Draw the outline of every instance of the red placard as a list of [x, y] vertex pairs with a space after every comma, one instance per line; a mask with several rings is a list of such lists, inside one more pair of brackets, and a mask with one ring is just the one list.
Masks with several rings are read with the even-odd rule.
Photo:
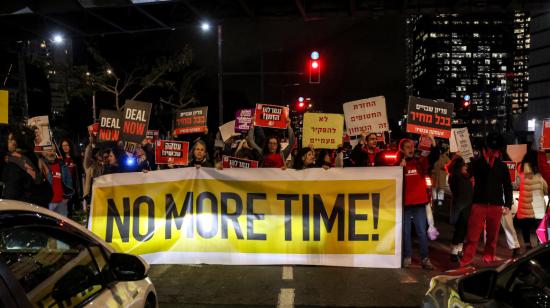
[[155, 156], [156, 164], [163, 164], [184, 165], [188, 165], [188, 161], [189, 143], [185, 142], [169, 140], [157, 140], [155, 144]]
[[432, 140], [427, 136], [426, 135], [422, 135], [419, 140], [418, 147], [419, 150], [424, 151], [430, 151], [431, 149], [432, 144]]
[[182, 110], [176, 111], [176, 117], [174, 127], [174, 134], [177, 135], [199, 133], [204, 133], [207, 129], [207, 115], [208, 107], [198, 107]]
[[545, 149], [550, 149], [550, 119], [544, 119], [543, 121], [542, 132], [541, 141], [541, 145], [542, 149], [547, 150]]
[[234, 157], [226, 156], [224, 155], [222, 158], [223, 168], [258, 168], [258, 161], [242, 159]]
[[275, 105], [258, 104], [256, 105], [255, 120], [255, 126], [281, 129], [285, 129], [287, 126], [287, 120], [289, 116], [289, 108], [287, 107]]
[[99, 132], [99, 123], [95, 123], [93, 124], [88, 126], [88, 132], [90, 136], [97, 137]]
[[452, 117], [454, 107], [452, 103], [440, 102], [427, 99], [410, 96], [409, 98], [407, 122], [407, 132], [423, 135], [430, 135], [441, 138], [449, 139], [451, 135]]
[[507, 166], [509, 171], [510, 177], [512, 183], [516, 181], [517, 171], [517, 170], [519, 163], [518, 163], [511, 161], [504, 161], [504, 162]]

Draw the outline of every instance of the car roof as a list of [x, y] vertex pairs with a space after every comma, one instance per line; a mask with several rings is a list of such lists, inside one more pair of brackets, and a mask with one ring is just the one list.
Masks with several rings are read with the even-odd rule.
[[90, 231], [78, 223], [66, 217], [42, 207], [34, 205], [30, 203], [23, 202], [14, 200], [0, 199], [0, 216], [3, 212], [14, 211], [20, 211], [24, 212], [37, 213], [52, 217], [72, 226], [88, 236], [95, 240], [111, 252], [115, 251], [110, 245]]

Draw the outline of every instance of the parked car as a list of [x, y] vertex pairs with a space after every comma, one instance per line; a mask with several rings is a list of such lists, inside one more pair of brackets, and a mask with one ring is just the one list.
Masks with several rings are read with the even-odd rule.
[[0, 200], [0, 307], [157, 307], [157, 297], [155, 288], [147, 275], [149, 266], [141, 257], [128, 254], [116, 253], [109, 245], [74, 221], [43, 208], [22, 202], [7, 200]]
[[524, 308], [533, 307], [550, 307], [550, 242], [531, 251], [524, 256], [516, 260], [510, 260], [496, 268], [486, 268], [482, 269], [468, 268], [450, 271], [443, 275], [432, 278], [429, 289], [423, 301], [423, 307], [520, 307]]

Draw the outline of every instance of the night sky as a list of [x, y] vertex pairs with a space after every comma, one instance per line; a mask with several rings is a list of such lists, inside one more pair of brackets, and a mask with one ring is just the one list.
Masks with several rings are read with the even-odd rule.
[[[366, 18], [354, 19], [347, 17], [307, 22], [297, 18], [268, 21], [231, 21], [223, 23], [223, 59], [224, 72], [260, 71], [262, 53], [264, 58], [264, 71], [293, 71], [306, 72], [306, 62], [311, 51], [315, 49], [321, 53], [322, 77], [320, 85], [308, 85], [307, 75], [265, 76], [263, 103], [291, 104], [300, 96], [311, 97], [316, 109], [328, 112], [342, 113], [342, 104], [347, 101], [381, 95], [386, 97], [389, 118], [397, 119], [402, 114], [405, 103], [405, 24], [402, 16], [385, 15], [379, 18]], [[206, 75], [197, 86], [201, 105], [211, 105], [210, 120], [217, 121], [217, 42], [215, 27], [208, 33], [203, 33], [197, 24], [175, 30], [131, 35], [114, 35], [95, 40], [99, 49], [113, 61], [131, 61], [135, 56], [152, 58], [159, 54], [169, 54], [187, 44], [193, 49], [195, 66], [205, 68]], [[224, 76], [224, 121], [232, 120], [235, 109], [254, 105], [262, 101], [259, 76]]]

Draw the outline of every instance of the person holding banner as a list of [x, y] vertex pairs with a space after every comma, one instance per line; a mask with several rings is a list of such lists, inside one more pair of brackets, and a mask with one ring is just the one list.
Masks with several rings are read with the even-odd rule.
[[[264, 146], [262, 150], [255, 142], [255, 135], [254, 137], [255, 128], [256, 127], [252, 126], [249, 132], [247, 141], [252, 148], [257, 152], [262, 154], [262, 168], [286, 168], [285, 162], [285, 158], [287, 158], [291, 151], [295, 141], [294, 133], [289, 120], [287, 123], [287, 129], [289, 137], [289, 141], [288, 146], [284, 149], [281, 148], [281, 144], [280, 137], [273, 135], [268, 137]], [[259, 130], [263, 136], [263, 130], [261, 127]]]
[[492, 133], [487, 136], [485, 145], [482, 151], [482, 157], [472, 162], [471, 168], [475, 183], [474, 187], [473, 204], [469, 218], [466, 239], [464, 246], [464, 255], [460, 262], [460, 266], [467, 266], [471, 264], [475, 256], [479, 239], [482, 232], [485, 227], [486, 235], [486, 240], [483, 255], [483, 262], [488, 263], [495, 261], [496, 255], [496, 248], [502, 215], [508, 215], [513, 204], [512, 185], [508, 169], [504, 162], [500, 158], [502, 154], [501, 150], [505, 145], [504, 140], [500, 134]]
[[298, 170], [303, 170], [305, 169], [314, 167], [315, 163], [315, 156], [314, 151], [312, 148], [308, 147], [307, 148], [303, 148], [299, 150], [298, 155], [294, 160], [293, 169]]
[[108, 150], [107, 164], [105, 165], [103, 174], [110, 174], [121, 173], [125, 172], [124, 167], [123, 165], [122, 165], [127, 157], [125, 151], [119, 148], [113, 148]]
[[[421, 264], [424, 269], [431, 270], [434, 268], [429, 258], [427, 230], [428, 229], [427, 218], [426, 205], [430, 202], [427, 185], [425, 179], [428, 175], [429, 163], [428, 157], [425, 156], [415, 157], [415, 150], [414, 141], [410, 139], [402, 139], [399, 144], [399, 152], [395, 165], [402, 166], [404, 173], [404, 214], [403, 218], [404, 222], [403, 231], [403, 267], [407, 268], [411, 266], [412, 260], [412, 242], [411, 225], [413, 220], [415, 226], [420, 248]], [[432, 149], [431, 153], [436, 153], [435, 148], [436, 144], [434, 139], [430, 136], [432, 140]]]
[[191, 167], [198, 167], [196, 168], [205, 167], [214, 167], [214, 166], [210, 160], [209, 161], [206, 143], [202, 140], [198, 139], [194, 144], [191, 153], [192, 158], [188, 166]]
[[374, 167], [378, 160], [377, 158], [380, 152], [381, 152], [377, 145], [378, 139], [377, 134], [373, 132], [367, 133], [363, 132], [361, 136], [361, 140], [354, 148], [350, 157], [353, 166], [360, 167]]

